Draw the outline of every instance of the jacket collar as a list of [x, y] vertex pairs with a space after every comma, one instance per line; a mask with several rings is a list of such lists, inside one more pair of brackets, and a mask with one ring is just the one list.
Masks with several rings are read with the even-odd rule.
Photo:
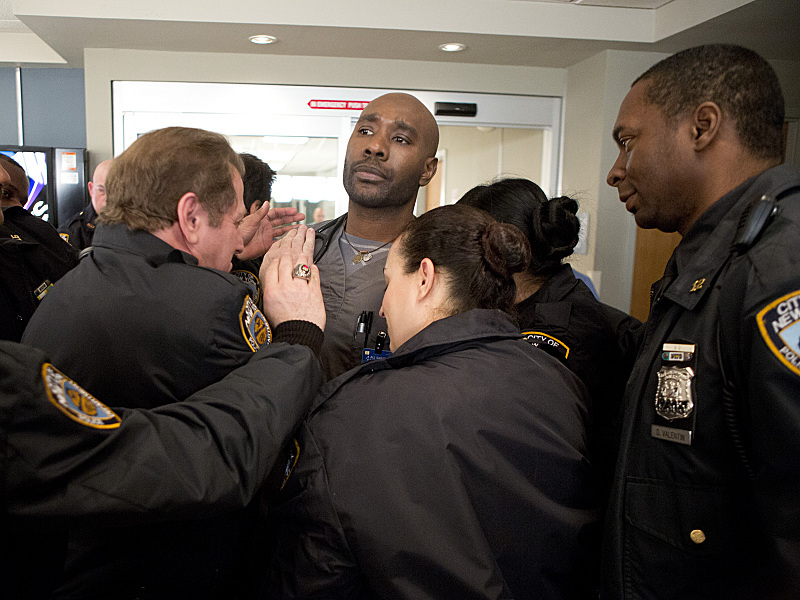
[[192, 265], [198, 265], [198, 260], [192, 255], [177, 249], [147, 231], [130, 229], [126, 226], [121, 224], [105, 225], [101, 224], [97, 227], [93, 242], [94, 248], [105, 248], [140, 256], [153, 266], [157, 267], [168, 262], [180, 262]]
[[667, 289], [664, 296], [688, 310], [692, 310], [712, 287], [714, 279], [729, 255], [738, 228], [740, 217], [752, 200], [767, 194], [776, 195], [784, 189], [800, 183], [794, 170], [785, 164], [768, 170], [744, 182], [721, 198], [700, 217], [680, 243], [673, 254], [678, 266], [678, 274], [675, 280]]
[[489, 309], [474, 309], [435, 321], [426, 327], [404, 343], [391, 358], [399, 359], [405, 356], [410, 356], [431, 348], [448, 347], [453, 344], [462, 342], [495, 337], [520, 337], [519, 327], [509, 315], [501, 310]]
[[559, 266], [555, 273], [544, 283], [540, 289], [519, 304], [520, 310], [526, 307], [530, 304], [535, 304], [561, 301], [572, 293], [581, 283], [575, 276], [571, 266], [565, 263]]
[[465, 345], [493, 339], [521, 339], [519, 327], [512, 317], [503, 311], [494, 309], [474, 309], [435, 321], [404, 343], [391, 357], [365, 363], [343, 374], [324, 385], [311, 408], [311, 413], [318, 408], [343, 385], [359, 375], [409, 366], [420, 360], [447, 353]]

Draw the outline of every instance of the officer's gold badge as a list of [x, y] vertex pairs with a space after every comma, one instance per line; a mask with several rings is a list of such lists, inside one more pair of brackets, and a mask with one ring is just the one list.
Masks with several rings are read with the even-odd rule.
[[120, 418], [110, 409], [96, 399], [89, 393], [50, 364], [46, 362], [42, 368], [42, 376], [49, 399], [54, 405], [71, 419], [83, 425], [98, 429], [111, 429], [118, 428], [121, 423]]

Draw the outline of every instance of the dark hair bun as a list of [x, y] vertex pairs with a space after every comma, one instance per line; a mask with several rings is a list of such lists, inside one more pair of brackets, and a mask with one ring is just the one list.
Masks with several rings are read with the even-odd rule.
[[483, 259], [490, 270], [505, 279], [514, 273], [524, 271], [529, 265], [531, 258], [531, 252], [530, 245], [525, 235], [515, 226], [503, 223], [493, 222], [487, 225], [483, 234], [481, 242], [483, 251]]
[[577, 201], [566, 196], [551, 199], [534, 207], [532, 223], [532, 227], [535, 233], [536, 246], [533, 250], [535, 254], [543, 259], [548, 259], [559, 262], [564, 258], [572, 254], [574, 247], [578, 244], [580, 223], [577, 217], [578, 205]]

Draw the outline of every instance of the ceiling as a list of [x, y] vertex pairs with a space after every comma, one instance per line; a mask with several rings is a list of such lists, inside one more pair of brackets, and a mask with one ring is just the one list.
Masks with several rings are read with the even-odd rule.
[[[336, 0], [323, 3], [310, 0], [267, 2], [260, 0], [229, 0], [223, 3], [188, 0], [103, 0], [0, 0], [0, 64], [82, 67], [84, 48], [116, 48], [170, 51], [349, 57], [565, 68], [606, 49], [670, 53], [699, 43], [728, 42], [750, 46], [768, 59], [800, 61], [800, 0], [434, 0], [373, 0], [367, 5]], [[278, 43], [258, 47], [247, 40], [254, 33], [277, 36]], [[461, 42], [468, 47], [463, 53], [443, 53], [437, 47], [444, 42]]]

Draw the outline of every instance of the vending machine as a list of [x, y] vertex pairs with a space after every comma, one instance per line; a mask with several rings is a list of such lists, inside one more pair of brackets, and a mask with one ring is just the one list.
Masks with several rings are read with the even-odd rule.
[[28, 199], [25, 208], [35, 215], [57, 227], [85, 207], [88, 202], [88, 162], [86, 149], [78, 148], [61, 148], [30, 146], [0, 146], [0, 153], [7, 155], [21, 165], [29, 179]]

